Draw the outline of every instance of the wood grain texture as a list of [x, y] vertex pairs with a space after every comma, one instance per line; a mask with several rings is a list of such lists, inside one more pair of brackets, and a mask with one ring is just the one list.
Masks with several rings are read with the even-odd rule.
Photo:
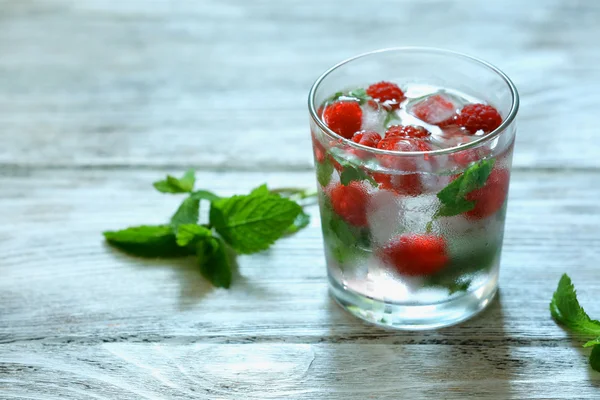
[[[582, 337], [569, 335], [549, 318], [548, 303], [561, 274], [568, 271], [589, 314], [599, 316], [597, 266], [600, 255], [600, 142], [596, 140], [600, 85], [600, 3], [586, 0], [479, 1], [475, 0], [403, 0], [380, 4], [363, 1], [123, 0], [0, 0], [0, 329], [0, 399], [344, 399], [598, 399], [600, 375], [588, 368]], [[522, 100], [500, 280], [501, 293], [484, 313], [458, 326], [427, 332], [395, 332], [367, 325], [345, 313], [329, 298], [317, 209], [311, 208], [312, 224], [294, 237], [280, 241], [269, 252], [241, 257], [231, 290], [212, 289], [200, 276], [192, 260], [142, 261], [113, 251], [103, 243], [100, 231], [144, 223], [162, 223], [176, 208], [180, 199], [152, 192], [151, 181], [191, 166], [199, 168], [198, 183], [223, 194], [241, 193], [265, 181], [274, 186], [314, 186], [306, 104], [307, 91], [316, 77], [333, 63], [363, 51], [401, 45], [446, 47], [480, 56], [501, 67], [517, 83]]]
[[[186, 166], [251, 169], [311, 169], [306, 100], [309, 87], [322, 71], [347, 57], [373, 49], [403, 45], [423, 45], [450, 48], [479, 56], [501, 67], [516, 83], [523, 97], [515, 165], [523, 167], [600, 167], [596, 111], [600, 106], [600, 44], [596, 21], [600, 19], [600, 2], [584, 0], [491, 1], [405, 0], [383, 5], [361, 1], [262, 1], [226, 0], [175, 2], [163, 0], [92, 0], [78, 1], [58, 0], [5, 1], [0, 12], [0, 124], [0, 161], [3, 165], [62, 166]], [[577, 134], [578, 141], [564, 140]]]

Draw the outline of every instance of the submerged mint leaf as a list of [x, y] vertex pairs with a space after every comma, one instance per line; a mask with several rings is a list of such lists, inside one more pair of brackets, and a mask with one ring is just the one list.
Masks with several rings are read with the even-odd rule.
[[316, 164], [317, 179], [320, 185], [324, 187], [328, 185], [331, 179], [332, 174], [334, 169], [329, 157], [326, 157], [324, 161]]
[[210, 222], [227, 243], [240, 253], [247, 254], [265, 250], [281, 237], [302, 211], [301, 207], [295, 202], [276, 195], [265, 196], [260, 194], [252, 194], [244, 196], [239, 195], [213, 202], [210, 212]]
[[559, 323], [578, 333], [600, 336], [600, 321], [591, 319], [580, 305], [577, 299], [576, 292], [570, 278], [567, 274], [563, 274], [560, 280], [557, 288], [553, 295], [550, 305], [551, 316]]
[[168, 174], [165, 180], [157, 181], [153, 185], [157, 190], [163, 193], [186, 193], [192, 191], [195, 183], [195, 171], [191, 169], [186, 171], [182, 178], [178, 179]]
[[171, 219], [171, 224], [176, 233], [178, 226], [184, 224], [197, 224], [199, 217], [199, 205], [200, 199], [190, 196], [184, 200], [180, 206]]
[[371, 97], [367, 94], [365, 89], [361, 88], [353, 90], [352, 90], [348, 93], [348, 97], [350, 97], [358, 99], [360, 104], [364, 104], [367, 101], [371, 99]]
[[446, 217], [458, 215], [471, 210], [475, 207], [475, 202], [468, 200], [464, 197], [471, 192], [484, 186], [493, 168], [495, 161], [493, 158], [488, 160], [482, 160], [468, 167], [459, 177], [455, 179], [437, 194], [437, 196], [441, 203], [441, 207], [437, 210], [434, 218], [441, 217]]
[[228, 256], [226, 245], [221, 239], [211, 236], [207, 236], [198, 242], [196, 247], [197, 257], [201, 274], [216, 287], [230, 288], [232, 277], [232, 270], [231, 261]]
[[361, 168], [356, 166], [353, 164], [346, 161], [339, 162], [342, 165], [343, 169], [340, 175], [340, 181], [342, 185], [347, 186], [353, 181], [366, 181], [370, 183], [374, 187], [378, 187], [378, 183], [367, 173]]
[[107, 231], [103, 233], [106, 240], [109, 244], [131, 255], [149, 258], [161, 258], [180, 257], [189, 255], [194, 253], [188, 249], [177, 245], [176, 238], [170, 225], [146, 226], [131, 227], [123, 230], [115, 231]]
[[183, 247], [200, 239], [204, 238], [208, 236], [212, 236], [211, 230], [203, 226], [195, 224], [183, 224], [179, 226], [176, 235], [176, 241], [178, 245]]
[[400, 121], [400, 118], [399, 118], [394, 110], [391, 110], [390, 112], [389, 110], [384, 121], [384, 128], [388, 129], [389, 127], [389, 125], [392, 120], [396, 120]]

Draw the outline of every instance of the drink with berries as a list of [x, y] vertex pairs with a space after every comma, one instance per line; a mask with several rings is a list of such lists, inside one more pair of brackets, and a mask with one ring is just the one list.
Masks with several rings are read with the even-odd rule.
[[332, 68], [317, 80], [310, 92], [309, 103], [325, 252], [332, 296], [348, 311], [371, 322], [403, 329], [426, 329], [450, 325], [470, 317], [485, 307], [496, 293], [505, 219], [518, 99], [515, 87], [503, 73], [488, 64], [470, 57], [442, 50], [407, 48], [379, 51], [356, 57]]

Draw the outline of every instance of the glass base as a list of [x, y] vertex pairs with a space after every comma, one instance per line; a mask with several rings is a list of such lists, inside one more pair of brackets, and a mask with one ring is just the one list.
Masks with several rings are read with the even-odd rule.
[[334, 280], [330, 278], [330, 292], [333, 298], [346, 310], [355, 316], [372, 324], [389, 328], [401, 330], [423, 330], [434, 329], [453, 325], [466, 320], [477, 314], [490, 304], [497, 291], [498, 286], [497, 277], [476, 290], [444, 302], [428, 305], [401, 305], [373, 299], [345, 289]]

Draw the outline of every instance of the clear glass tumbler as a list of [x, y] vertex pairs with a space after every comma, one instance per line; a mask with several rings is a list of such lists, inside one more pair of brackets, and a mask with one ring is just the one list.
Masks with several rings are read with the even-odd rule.
[[[516, 87], [505, 74], [493, 66], [475, 58], [449, 51], [423, 48], [392, 48], [360, 55], [334, 66], [317, 79], [309, 93], [310, 123], [317, 175], [322, 228], [331, 294], [340, 305], [356, 316], [375, 324], [401, 329], [428, 329], [451, 325], [467, 319], [487, 306], [496, 293], [507, 203], [507, 194], [516, 129], [515, 122], [519, 101]], [[502, 124], [490, 133], [474, 135], [468, 143], [422, 151], [393, 151], [365, 146], [342, 137], [329, 128], [322, 118], [322, 105], [337, 92], [366, 86], [379, 81], [397, 82], [400, 86], [424, 85], [456, 91], [494, 106], [502, 117]]]

